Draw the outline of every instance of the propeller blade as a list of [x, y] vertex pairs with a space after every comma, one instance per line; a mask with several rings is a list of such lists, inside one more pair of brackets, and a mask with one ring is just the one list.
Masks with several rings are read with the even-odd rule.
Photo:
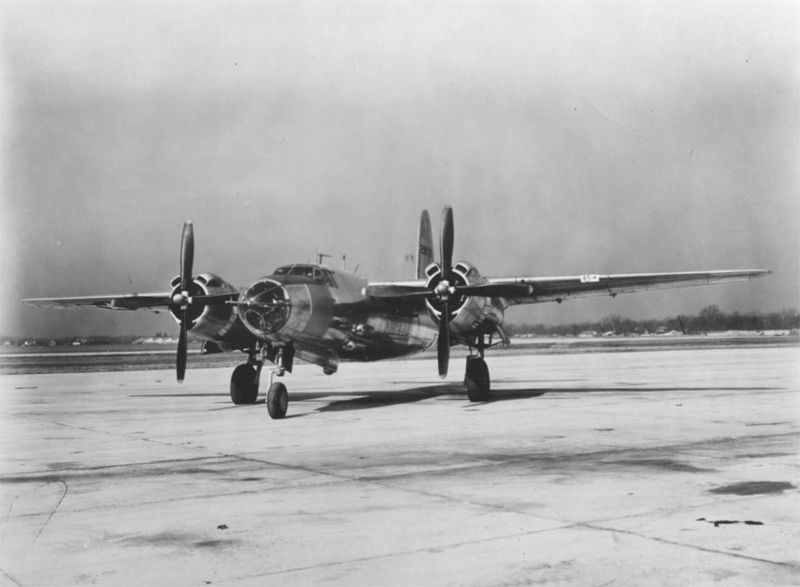
[[[454, 228], [452, 208], [446, 205], [442, 212], [442, 221], [440, 237], [441, 271], [441, 286], [448, 285], [452, 271], [452, 263], [454, 240]], [[448, 371], [450, 347], [449, 326], [450, 313], [449, 308], [449, 293], [441, 293], [435, 290], [433, 294], [440, 295], [441, 314], [439, 324], [439, 333], [437, 349], [438, 372], [442, 378], [446, 377]]]
[[187, 312], [185, 309], [182, 313], [182, 317], [180, 327], [180, 332], [178, 344], [176, 364], [177, 380], [183, 382], [186, 369], [187, 357], [187, 323], [188, 317]]
[[442, 222], [440, 238], [441, 265], [442, 279], [449, 281], [452, 267], [452, 263], [454, 240], [454, 225], [452, 208], [449, 206], [444, 206], [442, 214]]
[[441, 301], [441, 315], [439, 323], [439, 332], [437, 348], [438, 371], [441, 378], [446, 377], [448, 371], [450, 347], [449, 330], [449, 303], [446, 299]]
[[180, 259], [180, 267], [181, 289], [187, 291], [192, 281], [192, 275], [194, 251], [194, 244], [193, 225], [191, 221], [186, 221], [184, 224], [181, 242]]

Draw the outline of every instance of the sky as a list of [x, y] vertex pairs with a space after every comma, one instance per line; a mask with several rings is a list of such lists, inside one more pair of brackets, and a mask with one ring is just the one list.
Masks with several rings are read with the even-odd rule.
[[285, 263], [311, 261], [319, 250], [372, 279], [409, 279], [420, 210], [430, 209], [436, 233], [443, 204], [454, 206], [456, 258], [472, 261], [484, 275], [554, 275], [747, 268], [770, 268], [774, 274], [751, 283], [647, 293], [511, 309], [508, 321], [557, 322], [597, 319], [609, 314], [643, 318], [695, 313], [712, 303], [727, 311], [773, 311], [800, 306], [800, 4], [793, 1], [470, 1], [46, 2], [5, 0], [0, 6], [0, 95], [2, 147], [0, 205], [0, 335], [154, 334], [176, 328], [169, 318], [144, 312], [62, 311], [23, 307], [19, 298], [164, 291], [177, 271], [181, 226], [186, 218], [195, 222], [196, 266], [241, 287]]

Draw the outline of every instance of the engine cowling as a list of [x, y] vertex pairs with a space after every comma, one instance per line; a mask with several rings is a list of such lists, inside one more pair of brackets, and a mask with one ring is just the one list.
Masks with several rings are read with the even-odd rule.
[[239, 299], [239, 314], [248, 330], [260, 338], [264, 339], [276, 334], [287, 322], [292, 314], [292, 301], [288, 292], [279, 281], [268, 278], [261, 278], [243, 291]]
[[326, 287], [302, 279], [297, 280], [280, 277], [264, 277], [255, 282], [243, 291], [238, 301], [239, 315], [247, 329], [259, 338], [285, 341], [301, 339], [313, 340], [324, 336], [331, 322], [332, 316], [332, 299]]
[[[193, 337], [218, 343], [222, 350], [228, 350], [234, 348], [244, 348], [251, 337], [242, 326], [234, 306], [222, 304], [207, 305], [198, 303], [188, 305], [189, 331]], [[189, 295], [237, 294], [237, 289], [217, 275], [210, 273], [203, 273], [195, 277], [190, 287]], [[179, 275], [171, 283], [174, 295], [181, 291]], [[180, 323], [180, 310], [174, 306], [169, 309], [176, 322]]]
[[[492, 298], [483, 296], [454, 296], [449, 299], [450, 315], [450, 330], [453, 335], [464, 336], [478, 332], [493, 332], [497, 326], [502, 325], [504, 318], [504, 309], [500, 303], [494, 302]], [[477, 285], [488, 283], [475, 267], [465, 262], [460, 262], [453, 266], [450, 284], [454, 286]], [[427, 287], [433, 291], [442, 278], [441, 271], [437, 264], [431, 264], [426, 271], [428, 278]], [[441, 305], [437, 299], [432, 298], [425, 301], [428, 309], [434, 320], [438, 323], [441, 316]]]

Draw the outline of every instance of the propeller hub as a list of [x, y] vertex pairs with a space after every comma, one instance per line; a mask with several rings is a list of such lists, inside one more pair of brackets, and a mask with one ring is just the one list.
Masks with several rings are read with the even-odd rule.
[[443, 279], [436, 285], [434, 289], [434, 293], [441, 299], [447, 299], [452, 292], [452, 289], [449, 282]]
[[177, 292], [173, 295], [172, 300], [174, 305], [181, 307], [186, 306], [190, 301], [189, 295], [188, 291], [184, 291], [180, 292]]

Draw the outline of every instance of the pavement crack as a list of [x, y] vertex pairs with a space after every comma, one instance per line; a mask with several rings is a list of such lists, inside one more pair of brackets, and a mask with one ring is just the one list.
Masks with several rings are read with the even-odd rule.
[[778, 561], [712, 548], [702, 546], [653, 536], [630, 530], [626, 530], [610, 527], [606, 527], [589, 523], [576, 523], [573, 527], [581, 527], [594, 530], [617, 533], [645, 539], [657, 542], [661, 544], [667, 544], [715, 554], [723, 555], [751, 561], [773, 565], [800, 571], [800, 565], [794, 562]]
[[31, 548], [36, 541], [50, 522], [56, 512], [64, 500], [69, 490], [69, 487], [66, 481], [60, 479], [55, 483], [61, 483], [63, 486], [63, 492], [50, 510], [45, 520], [36, 533], [27, 548]]
[[493, 536], [485, 538], [440, 544], [433, 544], [413, 549], [353, 558], [345, 560], [330, 561], [317, 564], [298, 567], [269, 572], [250, 574], [238, 577], [238, 579], [250, 579], [262, 577], [282, 575], [310, 570], [370, 562], [392, 558], [461, 547], [523, 537], [567, 528], [571, 525], [557, 526], [541, 529]]
[[6, 578], [13, 583], [13, 584], [21, 587], [23, 585], [22, 584], [6, 571], [4, 569], [0, 568], [0, 575], [1, 575]]

